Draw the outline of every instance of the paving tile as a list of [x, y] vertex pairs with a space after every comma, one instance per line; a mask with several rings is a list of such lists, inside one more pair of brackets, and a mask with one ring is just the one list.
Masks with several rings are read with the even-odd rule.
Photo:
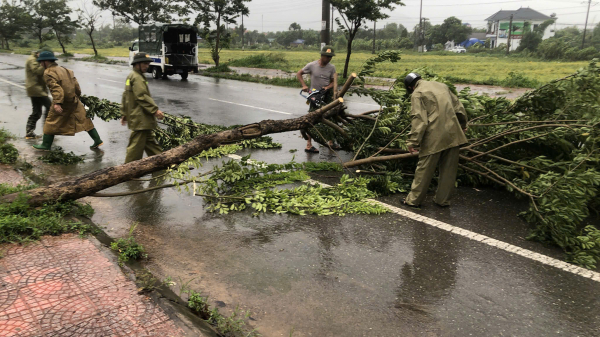
[[91, 292], [86, 293], [86, 295], [98, 309], [100, 311], [108, 311], [115, 310], [123, 306], [130, 305], [141, 299], [143, 297], [137, 294], [137, 289], [134, 283], [130, 281], [124, 281], [106, 287], [97, 289]]
[[8, 306], [2, 306], [0, 309], [0, 336], [4, 337], [13, 336], [20, 336], [27, 337], [40, 336], [41, 332], [36, 319], [31, 314], [24, 300], [19, 297], [15, 297]]
[[9, 246], [6, 251], [5, 256], [6, 269], [10, 271], [41, 265], [46, 266], [55, 266], [57, 263], [54, 258], [43, 245], [38, 243], [36, 244], [21, 245], [15, 244]]
[[89, 317], [73, 323], [65, 323], [51, 330], [45, 330], [46, 337], [101, 337], [114, 336], [115, 334], [109, 327], [107, 322], [103, 318], [96, 315], [96, 316]]
[[119, 307], [117, 310], [112, 310], [108, 312], [106, 317], [112, 329], [117, 332], [122, 331], [127, 331], [131, 333], [135, 333], [143, 331], [144, 329], [149, 330], [155, 329], [165, 322], [169, 320], [168, 316], [164, 313], [160, 307], [151, 300], [147, 298], [140, 298], [139, 300], [127, 305]]
[[52, 264], [48, 265], [41, 265], [23, 266], [20, 268], [10, 272], [12, 280], [15, 286], [24, 287], [38, 283], [51, 281], [64, 278], [68, 276], [67, 272], [59, 265]]
[[43, 331], [53, 331], [66, 324], [72, 324], [80, 321], [86, 318], [96, 315], [98, 311], [85, 295], [77, 295], [66, 299], [54, 300], [47, 300], [37, 301], [33, 303], [28, 301], [35, 318], [39, 320]]

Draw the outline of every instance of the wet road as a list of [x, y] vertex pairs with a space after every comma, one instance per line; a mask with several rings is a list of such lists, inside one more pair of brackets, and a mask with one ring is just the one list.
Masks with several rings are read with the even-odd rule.
[[[147, 267], [161, 277], [171, 276], [179, 285], [186, 282], [194, 289], [210, 296], [211, 302], [227, 311], [238, 307], [252, 312], [251, 324], [266, 336], [317, 336], [600, 336], [600, 319], [597, 314], [600, 292], [598, 274], [578, 275], [580, 269], [548, 265], [562, 259], [561, 251], [524, 240], [530, 228], [516, 215], [527, 206], [501, 191], [459, 189], [455, 206], [443, 210], [429, 203], [421, 210], [411, 210], [407, 217], [393, 213], [380, 216], [316, 217], [263, 215], [256, 219], [246, 212], [221, 216], [205, 212], [202, 200], [170, 190], [112, 199], [87, 198], [97, 211], [93, 219], [113, 237], [124, 236], [132, 223], [139, 222], [137, 239], [146, 246], [151, 257]], [[175, 78], [168, 81], [148, 79], [151, 90], [160, 108], [168, 112], [189, 115], [199, 122], [225, 124], [244, 124], [266, 119], [279, 119], [303, 115], [306, 109], [298, 95], [299, 90], [191, 76], [187, 83]], [[53, 180], [122, 163], [129, 131], [115, 122], [94, 121], [106, 144], [102, 151], [92, 152], [87, 134], [57, 138], [57, 144], [86, 158], [85, 164], [50, 170]], [[12, 66], [24, 63], [24, 57], [0, 55], [0, 125], [21, 136], [31, 104], [23, 91], [23, 70]], [[129, 70], [124, 67], [73, 62], [65, 66], [74, 70], [85, 93], [120, 102], [124, 78]], [[282, 150], [252, 150], [253, 159], [282, 163], [295, 156], [297, 160], [337, 160], [327, 150], [321, 149], [321, 155], [310, 156], [301, 151], [304, 143], [297, 133], [274, 136], [284, 145]], [[356, 112], [373, 109], [368, 100], [349, 98], [349, 107]], [[31, 162], [40, 154], [27, 147], [28, 141], [20, 139], [15, 143]], [[378, 200], [400, 208], [400, 195]], [[114, 187], [111, 191], [139, 188], [140, 182]], [[432, 219], [441, 221], [450, 228], [437, 228]], [[212, 160], [202, 170], [207, 170], [221, 160]], [[511, 252], [515, 246], [522, 249], [518, 254]], [[482, 234], [501, 243], [480, 238]], [[300, 150], [292, 155], [290, 149]]]

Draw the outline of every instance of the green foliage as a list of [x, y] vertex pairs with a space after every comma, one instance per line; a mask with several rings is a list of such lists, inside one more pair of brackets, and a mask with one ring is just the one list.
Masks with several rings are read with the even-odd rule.
[[230, 316], [223, 316], [217, 308], [210, 309], [210, 306], [208, 302], [208, 297], [203, 297], [200, 293], [193, 290], [188, 290], [189, 295], [188, 302], [188, 307], [202, 318], [206, 320], [211, 324], [216, 327], [217, 331], [224, 336], [231, 337], [254, 337], [260, 335], [254, 330], [249, 331], [246, 321], [250, 316], [250, 311], [243, 312], [237, 307]]
[[14, 147], [14, 145], [7, 143], [8, 144], [4, 144], [0, 145], [0, 163], [7, 164], [12, 164], [16, 162], [18, 158], [19, 154], [18, 150]]
[[112, 12], [117, 16], [124, 19], [127, 23], [132, 22], [141, 25], [157, 22], [171, 22], [173, 13], [177, 13], [180, 9], [176, 3], [166, 2], [159, 2], [148, 0], [94, 0], [93, 4], [104, 10]]
[[129, 234], [126, 238], [121, 238], [111, 243], [111, 249], [118, 252], [118, 260], [120, 265], [129, 261], [130, 260], [138, 260], [142, 258], [147, 258], [147, 254], [145, 254], [145, 249], [141, 244], [137, 243], [133, 235], [134, 231], [138, 224], [135, 224], [130, 227]]
[[269, 53], [267, 54], [259, 54], [251, 55], [247, 57], [230, 61], [229, 65], [233, 66], [244, 67], [260, 68], [265, 69], [289, 69], [289, 63], [285, 57], [284, 53]]
[[18, 158], [19, 153], [17, 149], [11, 143], [5, 143], [9, 140], [14, 138], [14, 135], [13, 135], [5, 129], [1, 127], [0, 132], [0, 163], [7, 164], [12, 164], [16, 162]]
[[37, 158], [43, 162], [54, 165], [71, 165], [80, 163], [84, 161], [83, 156], [77, 156], [72, 152], [66, 153], [61, 147], [55, 146], [53, 150], [49, 151], [44, 155]]
[[[213, 169], [213, 174], [199, 185], [194, 187], [194, 194], [202, 195], [208, 204], [208, 210], [226, 214], [232, 211], [241, 211], [248, 208], [253, 210], [255, 215], [265, 212], [280, 214], [288, 213], [301, 215], [310, 214], [321, 215], [370, 214], [381, 214], [387, 212], [386, 208], [368, 203], [365, 199], [376, 197], [376, 194], [368, 190], [369, 179], [363, 178], [351, 178], [346, 175], [342, 176], [339, 184], [330, 188], [325, 188], [318, 185], [302, 184], [298, 187], [286, 189], [272, 189], [277, 186], [302, 182], [309, 179], [305, 165], [293, 162], [283, 165], [260, 163], [244, 158], [241, 162], [231, 161]], [[309, 164], [308, 170], [324, 170], [330, 168], [340, 170], [337, 166]]]
[[[92, 216], [93, 210], [90, 206], [73, 202], [50, 203], [38, 208], [34, 208], [28, 205], [26, 195], [21, 194], [13, 203], [0, 203], [0, 243], [16, 243], [29, 242], [37, 240], [44, 235], [58, 235], [69, 232], [75, 232], [81, 235], [95, 231], [92, 226], [73, 220], [67, 220], [64, 218], [70, 215]], [[0, 196], [24, 191], [37, 187], [34, 185], [12, 187], [8, 185], [0, 184]]]

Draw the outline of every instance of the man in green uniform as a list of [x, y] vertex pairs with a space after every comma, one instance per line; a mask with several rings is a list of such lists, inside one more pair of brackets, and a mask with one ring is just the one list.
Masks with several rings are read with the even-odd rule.
[[[27, 95], [30, 97], [32, 104], [32, 112], [28, 119], [26, 126], [26, 139], [35, 139], [36, 137], [35, 131], [37, 122], [41, 117], [44, 123], [52, 102], [48, 96], [48, 89], [45, 83], [43, 76], [45, 70], [37, 61], [40, 51], [51, 51], [47, 48], [43, 48], [38, 51], [33, 52], [26, 62], [25, 69], [26, 76], [25, 83]], [[42, 116], [42, 107], [46, 108]]]
[[406, 205], [416, 207], [420, 206], [425, 197], [436, 168], [439, 164], [439, 177], [438, 186], [434, 202], [438, 205], [444, 207], [450, 205], [450, 199], [455, 186], [458, 165], [460, 145], [467, 143], [467, 139], [464, 133], [467, 128], [467, 116], [463, 105], [445, 84], [437, 82], [422, 80], [420, 75], [412, 73], [405, 78], [405, 85], [408, 91], [412, 93], [412, 127], [407, 144], [410, 153], [419, 153], [419, 160], [411, 190], [405, 201]]
[[162, 149], [155, 139], [154, 134], [154, 130], [157, 126], [157, 119], [164, 119], [164, 114], [158, 108], [151, 96], [149, 91], [148, 84], [144, 75], [147, 71], [149, 66], [152, 61], [146, 53], [138, 53], [134, 57], [132, 62], [133, 70], [127, 77], [123, 94], [121, 112], [123, 117], [121, 121], [124, 126], [126, 123], [131, 131], [125, 163], [142, 159], [144, 150], [148, 156], [156, 155], [162, 153]]
[[[335, 53], [333, 47], [326, 45], [321, 50], [321, 59], [309, 63], [303, 68], [297, 72], [297, 78], [302, 86], [302, 90], [309, 93], [316, 90], [325, 90], [326, 92], [323, 101], [325, 105], [333, 101], [333, 91], [332, 89], [336, 83], [336, 67], [330, 63]], [[311, 153], [319, 153], [319, 150], [313, 147], [310, 136], [306, 131], [308, 130], [301, 130], [302, 135], [307, 141], [307, 145], [305, 151]], [[303, 78], [303, 74], [310, 74], [311, 82], [311, 89], [307, 86]], [[309, 108], [309, 112], [317, 110], [317, 106], [311, 102]], [[329, 141], [329, 145], [334, 149], [339, 149], [339, 146], [333, 145], [332, 141]]]
[[52, 51], [41, 51], [37, 60], [44, 68], [44, 80], [52, 95], [52, 105], [48, 114], [44, 127], [43, 143], [39, 145], [33, 145], [34, 148], [42, 150], [50, 150], [54, 139], [55, 135], [63, 135], [72, 136], [79, 132], [87, 131], [94, 142], [90, 149], [96, 149], [103, 144], [91, 120], [87, 116], [84, 106], [80, 101], [81, 91], [80, 85], [74, 75], [73, 71], [60, 66], [55, 62], [57, 59]]

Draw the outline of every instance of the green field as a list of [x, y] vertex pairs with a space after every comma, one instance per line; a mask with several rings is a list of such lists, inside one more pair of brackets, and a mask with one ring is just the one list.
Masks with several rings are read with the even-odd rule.
[[[400, 62], [394, 64], [388, 63], [379, 65], [375, 73], [376, 77], [397, 77], [409, 70], [421, 67], [427, 66], [440, 75], [454, 78], [463, 79], [470, 83], [485, 83], [488, 79], [502, 80], [506, 78], [509, 72], [515, 72], [542, 83], [571, 74], [588, 63], [586, 62], [554, 62], [516, 57], [494, 56], [480, 56], [473, 54], [419, 54], [411, 52], [404, 52]], [[281, 66], [282, 70], [296, 71], [302, 68], [306, 63], [318, 59], [318, 53], [313, 51], [260, 51], [222, 50], [221, 55], [222, 62], [235, 60], [258, 54], [279, 53], [283, 54], [288, 63], [286, 66]], [[362, 65], [373, 54], [357, 52], [352, 54], [349, 71], [356, 72], [360, 70]], [[129, 52], [126, 46], [107, 49], [99, 49], [99, 53], [104, 56], [128, 56]], [[337, 68], [339, 73], [342, 73], [346, 54], [339, 51], [332, 61]], [[199, 49], [199, 62], [204, 63], [213, 63], [208, 49]], [[93, 54], [93, 50], [89, 48], [69, 48], [68, 51], [72, 53]], [[28, 53], [29, 48], [15, 48], [14, 53]]]

